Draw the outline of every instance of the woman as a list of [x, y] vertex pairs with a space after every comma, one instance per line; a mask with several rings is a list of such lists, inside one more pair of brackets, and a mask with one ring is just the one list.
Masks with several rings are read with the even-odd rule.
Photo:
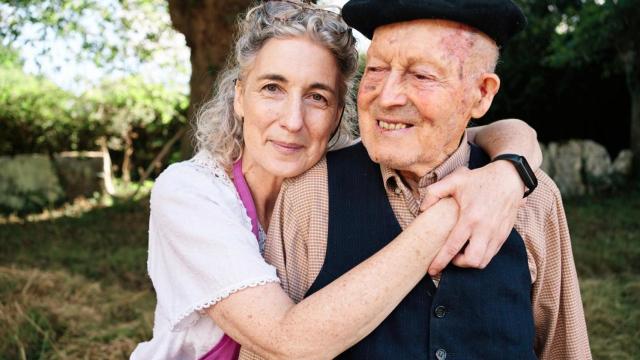
[[320, 354], [330, 357], [337, 355], [373, 330], [425, 274], [427, 268], [456, 220], [457, 206], [453, 200], [443, 200], [422, 214], [400, 235], [385, 248], [325, 288], [295, 305], [279, 286], [275, 270], [262, 259], [261, 251], [274, 203], [283, 179], [301, 174], [322, 158], [330, 140], [343, 144], [350, 143], [353, 107], [347, 93], [357, 66], [357, 57], [351, 32], [337, 14], [310, 5], [287, 1], [271, 1], [252, 8], [241, 23], [233, 57], [218, 81], [217, 94], [199, 115], [197, 137], [200, 151], [192, 160], [172, 165], [158, 178], [151, 197], [151, 208], [148, 270], [158, 299], [152, 340], [139, 345], [131, 357], [137, 359], [233, 359], [237, 357], [239, 343], [270, 358], [306, 358]]

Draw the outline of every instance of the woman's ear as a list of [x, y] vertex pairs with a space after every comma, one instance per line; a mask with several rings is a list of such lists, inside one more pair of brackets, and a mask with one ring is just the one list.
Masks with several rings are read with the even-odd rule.
[[483, 73], [477, 85], [480, 95], [474, 104], [471, 111], [472, 118], [476, 119], [485, 115], [491, 106], [492, 102], [500, 87], [500, 78], [494, 73]]
[[241, 118], [244, 117], [243, 99], [242, 96], [243, 90], [242, 83], [240, 79], [236, 79], [235, 82], [234, 97], [234, 101], [233, 103], [235, 114]]

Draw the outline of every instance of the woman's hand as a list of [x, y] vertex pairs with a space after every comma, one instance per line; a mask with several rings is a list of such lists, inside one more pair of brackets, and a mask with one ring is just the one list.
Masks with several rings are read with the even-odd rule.
[[441, 180], [433, 184], [427, 188], [427, 195], [420, 206], [423, 212], [441, 199], [450, 196], [454, 198], [460, 207], [460, 216], [444, 245], [429, 268], [429, 274], [434, 275], [440, 273], [451, 260], [455, 266], [463, 267], [484, 268], [497, 253], [509, 234], [515, 222], [519, 206], [523, 203], [524, 185], [513, 165], [506, 161], [495, 161], [479, 169], [470, 170], [466, 168], [460, 168]]

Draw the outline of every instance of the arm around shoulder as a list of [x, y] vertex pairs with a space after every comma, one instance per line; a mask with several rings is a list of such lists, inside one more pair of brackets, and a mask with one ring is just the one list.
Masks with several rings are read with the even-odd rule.
[[294, 305], [281, 288], [274, 285], [269, 285], [243, 290], [228, 297], [209, 309], [208, 313], [221, 328], [244, 346], [267, 358], [333, 358], [363, 338], [377, 327], [424, 275], [429, 264], [441, 246], [456, 220], [457, 206], [454, 200], [446, 198], [422, 214], [400, 235], [380, 251], [324, 288]]
[[484, 150], [493, 158], [501, 154], [510, 153], [518, 154], [524, 156], [527, 160], [532, 169], [536, 170], [541, 166], [543, 158], [541, 148], [537, 140], [537, 134], [535, 130], [522, 120], [516, 119], [504, 119], [492, 123], [488, 125], [469, 128], [468, 130], [469, 141], [474, 142]]

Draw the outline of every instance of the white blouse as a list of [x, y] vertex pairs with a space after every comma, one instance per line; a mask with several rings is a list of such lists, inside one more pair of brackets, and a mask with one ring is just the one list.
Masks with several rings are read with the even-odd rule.
[[154, 287], [157, 299], [152, 340], [138, 344], [130, 359], [198, 359], [212, 349], [222, 338], [224, 332], [202, 311], [240, 289], [279, 281], [275, 269], [264, 261], [245, 209], [230, 178], [209, 154], [203, 150], [190, 160], [171, 165], [157, 179], [151, 194], [151, 211], [149, 229], [148, 272]]

